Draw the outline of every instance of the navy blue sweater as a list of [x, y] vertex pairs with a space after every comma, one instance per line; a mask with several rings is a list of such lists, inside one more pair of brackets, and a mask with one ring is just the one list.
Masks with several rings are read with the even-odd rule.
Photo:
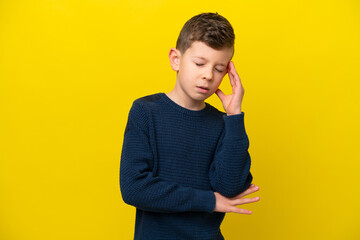
[[134, 239], [151, 240], [193, 239], [206, 240], [224, 239], [219, 228], [226, 213], [214, 212], [215, 204], [215, 191], [227, 197], [233, 197], [247, 189], [251, 183], [253, 178], [250, 172], [251, 159], [248, 152], [249, 142], [244, 125], [244, 113], [228, 116], [207, 103], [204, 109], [197, 111], [187, 109], [175, 103], [164, 93], [159, 93], [140, 98], [134, 101], [129, 113], [127, 125], [125, 129], [120, 168], [120, 186], [122, 197], [125, 203], [136, 207], [135, 234]]

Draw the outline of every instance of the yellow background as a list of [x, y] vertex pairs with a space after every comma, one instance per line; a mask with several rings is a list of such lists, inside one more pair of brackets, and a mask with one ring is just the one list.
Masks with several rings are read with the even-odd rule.
[[[124, 129], [131, 104], [138, 97], [159, 92], [169, 92], [175, 84], [176, 74], [170, 67], [168, 52], [176, 43], [177, 37], [184, 23], [193, 16], [202, 12], [218, 12], [232, 23], [236, 36], [234, 62], [245, 89], [243, 108], [247, 133], [249, 137], [254, 183], [260, 186], [259, 192], [249, 196], [260, 196], [260, 202], [240, 207], [252, 210], [252, 215], [227, 214], [221, 228], [226, 239], [272, 239], [276, 240], [329, 239], [360, 240], [360, 159], [359, 154], [360, 4], [357, 0], [299, 1], [249, 1], [192, 1], [39, 0], [0, 0], [0, 234], [0, 239], [10, 240], [102, 239], [106, 240], [133, 239], [135, 208], [122, 202], [119, 185], [120, 154]], [[227, 75], [221, 87], [227, 93], [232, 92]], [[215, 95], [207, 101], [222, 110], [221, 104]]]

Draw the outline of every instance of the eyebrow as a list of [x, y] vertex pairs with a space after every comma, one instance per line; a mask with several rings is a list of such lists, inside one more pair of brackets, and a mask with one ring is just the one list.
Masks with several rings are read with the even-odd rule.
[[[206, 58], [199, 56], [194, 56], [195, 58], [199, 58], [204, 60], [208, 60]], [[222, 63], [218, 63], [217, 65], [226, 66], [226, 65]]]

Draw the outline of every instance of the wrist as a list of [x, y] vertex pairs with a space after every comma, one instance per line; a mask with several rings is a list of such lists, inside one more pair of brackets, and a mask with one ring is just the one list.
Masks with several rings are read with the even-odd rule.
[[241, 109], [239, 112], [231, 113], [227, 113], [226, 112], [227, 116], [237, 115], [242, 113]]

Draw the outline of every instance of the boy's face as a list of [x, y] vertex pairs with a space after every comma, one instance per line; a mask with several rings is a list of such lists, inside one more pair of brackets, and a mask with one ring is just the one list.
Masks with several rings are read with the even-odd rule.
[[222, 80], [228, 71], [228, 65], [233, 55], [233, 48], [226, 48], [219, 50], [214, 49], [199, 41], [197, 41], [192, 43], [191, 47], [187, 49], [183, 55], [178, 51], [179, 56], [177, 82], [175, 87], [178, 88], [178, 93], [181, 93], [182, 97], [194, 103], [198, 102], [202, 102], [213, 94], [218, 88]]

